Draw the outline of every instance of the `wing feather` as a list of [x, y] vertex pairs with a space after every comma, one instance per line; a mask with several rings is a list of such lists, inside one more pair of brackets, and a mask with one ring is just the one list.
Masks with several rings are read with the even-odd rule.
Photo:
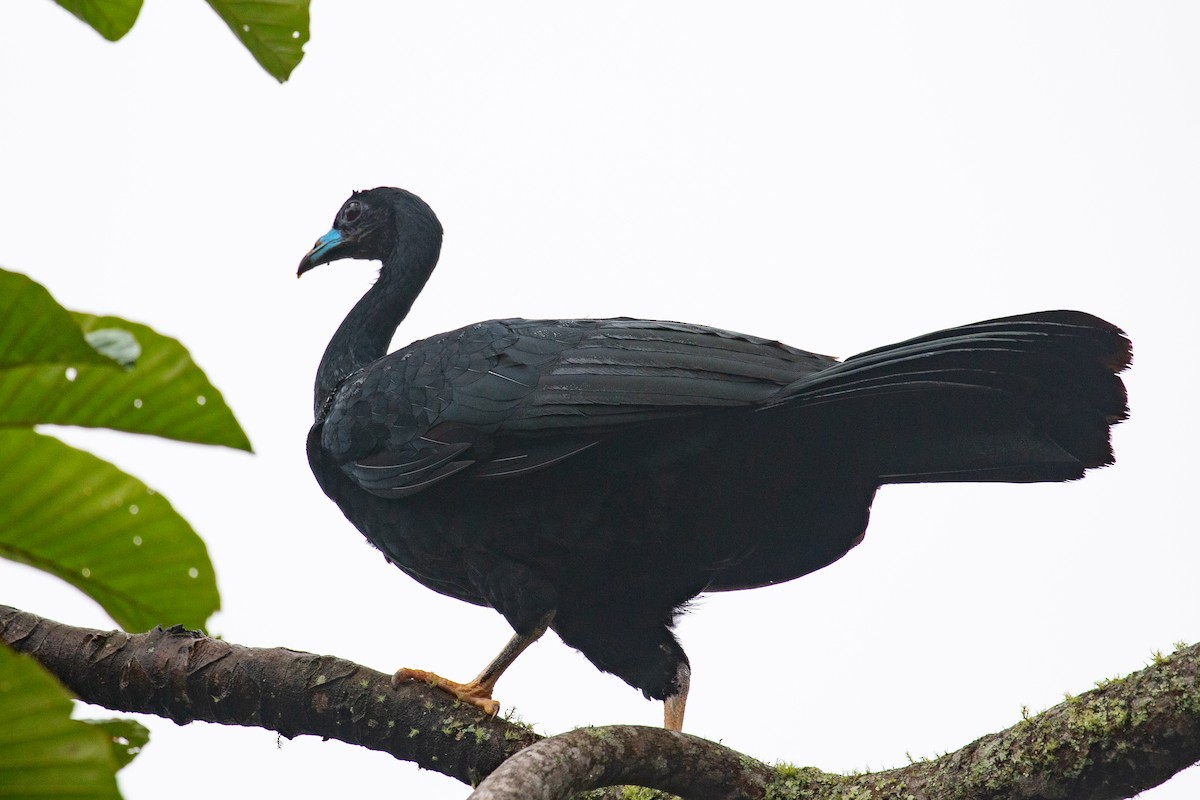
[[[799, 380], [837, 362], [769, 340], [705, 327], [669, 322], [614, 319], [549, 321], [504, 320], [482, 323], [415, 343], [372, 364], [343, 383], [326, 414], [321, 443], [358, 485], [379, 496], [404, 497], [451, 476], [494, 479], [515, 477], [554, 465], [589, 449], [601, 439], [642, 424], [688, 416], [707, 409], [754, 406]], [[437, 440], [448, 427], [459, 439], [452, 444]]]

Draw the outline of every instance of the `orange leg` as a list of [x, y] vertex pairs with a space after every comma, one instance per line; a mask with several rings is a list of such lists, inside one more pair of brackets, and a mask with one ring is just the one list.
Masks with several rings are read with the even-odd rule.
[[682, 727], [688, 693], [690, 685], [690, 668], [687, 663], [681, 663], [678, 669], [676, 680], [677, 688], [675, 693], [667, 697], [664, 702], [664, 727], [669, 730], [682, 731]]
[[497, 656], [473, 680], [464, 684], [449, 680], [434, 673], [423, 670], [403, 668], [397, 671], [392, 678], [393, 687], [407, 681], [425, 682], [453, 695], [462, 701], [476, 706], [492, 717], [499, 713], [500, 703], [491, 697], [495, 685], [503, 673], [516, 659], [525, 650], [545, 633], [553, 619], [553, 611], [539, 622], [535, 628], [527, 634], [515, 634]]

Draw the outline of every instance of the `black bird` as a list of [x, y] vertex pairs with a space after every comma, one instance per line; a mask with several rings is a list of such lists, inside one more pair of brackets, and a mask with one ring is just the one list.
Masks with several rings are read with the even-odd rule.
[[549, 627], [601, 669], [665, 703], [666, 726], [681, 728], [691, 668], [671, 629], [680, 608], [699, 593], [751, 588], [791, 580], [834, 562], [862, 540], [875, 490], [885, 483], [1067, 481], [1113, 461], [1109, 427], [1127, 417], [1126, 392], [1117, 374], [1131, 362], [1131, 344], [1117, 327], [1080, 311], [1047, 311], [987, 321], [932, 333], [839, 361], [761, 338], [696, 325], [631, 319], [499, 320], [481, 322], [387, 353], [391, 338], [435, 268], [443, 230], [431, 208], [410, 192], [387, 187], [354, 193], [299, 266], [298, 274], [339, 258], [382, 260], [379, 279], [347, 316], [324, 351], [315, 382], [315, 422], [308, 436], [309, 463], [322, 489], [388, 560], [433, 591], [500, 611], [517, 635], [477, 679], [462, 685], [419, 670], [399, 670], [395, 680], [427, 680], [494, 714], [493, 686], [503, 670]]

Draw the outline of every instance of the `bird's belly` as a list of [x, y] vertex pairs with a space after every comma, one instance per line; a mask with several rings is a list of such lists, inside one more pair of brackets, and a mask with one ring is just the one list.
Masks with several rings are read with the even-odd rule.
[[874, 482], [811, 476], [802, 479], [770, 469], [757, 476], [753, 465], [734, 465], [739, 481], [713, 467], [693, 470], [622, 470], [598, 467], [603, 451], [515, 479], [459, 479], [443, 482], [411, 497], [386, 501], [364, 492], [335, 468], [322, 485], [351, 521], [395, 565], [430, 589], [466, 602], [492, 606], [512, 621], [529, 619], [562, 605], [599, 611], [618, 594], [665, 613], [703, 591], [745, 588], [788, 580], [825, 566], [849, 550], [865, 528]]

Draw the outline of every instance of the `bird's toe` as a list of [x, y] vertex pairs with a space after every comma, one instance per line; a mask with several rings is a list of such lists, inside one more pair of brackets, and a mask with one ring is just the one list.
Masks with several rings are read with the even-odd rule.
[[406, 682], [423, 682], [452, 695], [461, 701], [475, 706], [490, 716], [496, 716], [500, 709], [500, 703], [491, 697], [492, 686], [483, 684], [476, 680], [463, 684], [444, 678], [432, 672], [417, 669], [401, 668], [393, 675], [391, 681], [394, 688]]

